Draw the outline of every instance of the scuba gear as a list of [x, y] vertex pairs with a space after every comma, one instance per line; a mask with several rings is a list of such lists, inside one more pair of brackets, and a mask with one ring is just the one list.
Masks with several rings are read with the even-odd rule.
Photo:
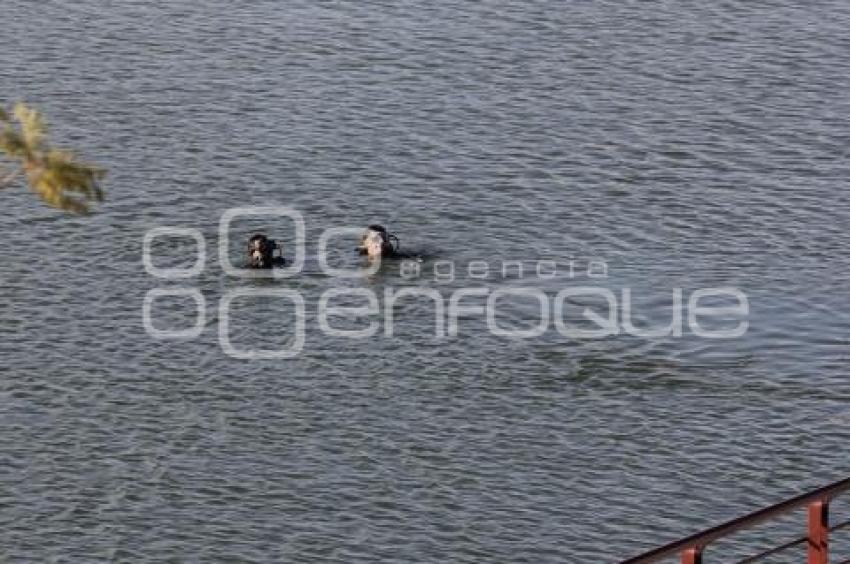
[[387, 231], [383, 226], [377, 224], [373, 224], [368, 226], [361, 238], [360, 243], [357, 249], [361, 255], [378, 256], [391, 256], [400, 254], [400, 243], [397, 236]]
[[248, 254], [248, 267], [253, 268], [264, 269], [271, 268], [277, 264], [283, 263], [283, 257], [274, 257], [274, 253], [275, 249], [280, 249], [282, 255], [282, 245], [262, 234], [255, 234], [249, 239]]

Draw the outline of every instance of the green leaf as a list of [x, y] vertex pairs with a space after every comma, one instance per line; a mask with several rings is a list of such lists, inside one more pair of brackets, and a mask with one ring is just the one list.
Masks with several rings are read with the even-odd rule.
[[47, 128], [41, 114], [20, 103], [15, 105], [13, 113], [18, 124], [18, 128], [7, 118], [7, 124], [0, 133], [0, 152], [4, 152], [12, 159], [18, 161], [19, 170], [23, 170], [31, 189], [49, 205], [75, 213], [87, 213], [91, 201], [102, 201], [104, 196], [100, 184], [106, 173], [103, 169], [81, 161], [70, 151], [50, 147], [47, 138]]
[[46, 135], [47, 131], [46, 125], [40, 113], [28, 107], [22, 103], [15, 104], [14, 115], [20, 124], [22, 137], [30, 150], [33, 151], [40, 149]]

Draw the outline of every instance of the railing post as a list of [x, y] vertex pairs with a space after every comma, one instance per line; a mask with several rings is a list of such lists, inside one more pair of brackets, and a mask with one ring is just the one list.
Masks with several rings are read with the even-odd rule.
[[829, 531], [828, 518], [828, 502], [824, 501], [817, 501], [812, 503], [808, 507], [808, 564], [828, 564], [828, 535]]
[[681, 557], [681, 564], [702, 564], [702, 551], [701, 547], [697, 546], [686, 549], [682, 552]]

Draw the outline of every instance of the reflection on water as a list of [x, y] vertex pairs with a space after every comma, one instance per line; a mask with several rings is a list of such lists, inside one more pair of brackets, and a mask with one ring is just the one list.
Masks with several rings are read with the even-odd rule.
[[[109, 200], [97, 216], [74, 219], [45, 208], [23, 190], [4, 191], [0, 388], [3, 547], [10, 560], [447, 560], [612, 561], [672, 537], [847, 474], [848, 348], [848, 128], [847, 7], [837, 1], [813, 10], [795, 5], [598, 3], [565, 7], [554, 3], [254, 3], [190, 2], [40, 3], [6, 0], [0, 50], [5, 100], [27, 99], [52, 118], [53, 134], [109, 168]], [[657, 326], [669, 319], [673, 288], [738, 287], [749, 297], [749, 330], [738, 339], [642, 338], [623, 333], [599, 339], [566, 339], [555, 330], [528, 341], [493, 336], [480, 315], [461, 316], [458, 337], [434, 340], [435, 307], [426, 299], [404, 299], [394, 309], [396, 333], [360, 340], [322, 334], [316, 314], [321, 294], [331, 288], [395, 289], [425, 286], [447, 297], [462, 287], [539, 287], [552, 299], [562, 288], [582, 285], [633, 291], [636, 323]], [[324, 228], [384, 223], [425, 258], [421, 278], [409, 278], [391, 263], [370, 278], [329, 278], [311, 258], [302, 275], [285, 281], [241, 280], [224, 276], [216, 255], [218, 221], [224, 209], [251, 205], [285, 205], [305, 214], [310, 256]], [[294, 360], [243, 361], [224, 356], [218, 343], [219, 299], [235, 288], [293, 289], [306, 298], [306, 346]], [[184, 282], [162, 282], [146, 274], [140, 255], [145, 231], [165, 225], [199, 229], [212, 253], [202, 274]], [[200, 289], [207, 304], [206, 329], [193, 341], [154, 340], [144, 333], [140, 313], [146, 291], [177, 286]], [[271, 347], [287, 342], [293, 316], [285, 303], [245, 304], [235, 307], [230, 336], [238, 344]], [[607, 265], [606, 276], [499, 276], [501, 261], [585, 263], [596, 258]], [[235, 242], [259, 230], [286, 242], [291, 226], [266, 219], [233, 224]], [[499, 321], [520, 326], [535, 322], [535, 302], [506, 301]], [[180, 324], [184, 300], [162, 302], [157, 320]], [[155, 254], [163, 266], [180, 264], [181, 248], [159, 243]], [[340, 240], [339, 265], [356, 266], [355, 241]], [[439, 260], [460, 265], [452, 279], [432, 275]], [[468, 273], [473, 261], [485, 261], [494, 271], [479, 280]], [[365, 319], [355, 315], [340, 326], [359, 328]]]

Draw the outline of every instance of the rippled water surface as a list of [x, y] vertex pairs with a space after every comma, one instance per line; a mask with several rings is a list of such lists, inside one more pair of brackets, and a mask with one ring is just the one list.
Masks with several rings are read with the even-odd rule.
[[[0, 546], [9, 561], [252, 561], [611, 562], [850, 472], [850, 389], [848, 365], [850, 74], [850, 10], [845, 2], [504, 2], [188, 2], [3, 0], [0, 39], [0, 99], [30, 101], [48, 114], [54, 138], [109, 168], [108, 200], [93, 217], [75, 218], [48, 209], [23, 189], [4, 189], [0, 255]], [[749, 297], [749, 330], [737, 340], [682, 337], [566, 339], [553, 329], [531, 340], [492, 335], [481, 315], [464, 314], [457, 338], [434, 339], [434, 305], [424, 298], [407, 298], [395, 310], [395, 335], [359, 340], [322, 334], [317, 314], [320, 295], [331, 288], [390, 290], [408, 286], [437, 289], [446, 300], [460, 287], [539, 288], [552, 298], [563, 288], [588, 285], [633, 292], [636, 323], [665, 323], [675, 288], [738, 287]], [[307, 221], [308, 260], [303, 274], [287, 281], [242, 280], [224, 275], [217, 254], [219, 218], [228, 207], [282, 204], [301, 211]], [[220, 298], [239, 288], [298, 291], [306, 301], [306, 341], [301, 355], [289, 360], [239, 360], [223, 354], [218, 337]], [[345, 278], [324, 275], [313, 258], [323, 229], [377, 222], [393, 227], [405, 247], [426, 255], [420, 279], [404, 278], [395, 263], [371, 277]], [[212, 252], [200, 276], [175, 282], [153, 279], [142, 266], [142, 236], [156, 225], [198, 228]], [[197, 287], [205, 298], [206, 326], [194, 340], [153, 340], [142, 325], [142, 303], [148, 290]], [[278, 348], [292, 334], [293, 307], [278, 297], [234, 300], [229, 334], [236, 347]], [[192, 326], [192, 300], [162, 298], [154, 303], [156, 328]], [[553, 277], [501, 276], [501, 260], [555, 261], [561, 266]], [[499, 323], [526, 328], [540, 318], [535, 302], [505, 298]], [[242, 218], [231, 225], [237, 242], [257, 228], [291, 240], [291, 224], [285, 219]], [[160, 238], [153, 246], [157, 266], [190, 266], [191, 244]], [[434, 277], [439, 260], [458, 265], [453, 282]], [[492, 267], [484, 279], [471, 278], [467, 266], [478, 259]], [[605, 261], [607, 278], [588, 278], [588, 260]], [[351, 267], [354, 240], [333, 240]], [[352, 313], [339, 327], [364, 328], [364, 319]]]

